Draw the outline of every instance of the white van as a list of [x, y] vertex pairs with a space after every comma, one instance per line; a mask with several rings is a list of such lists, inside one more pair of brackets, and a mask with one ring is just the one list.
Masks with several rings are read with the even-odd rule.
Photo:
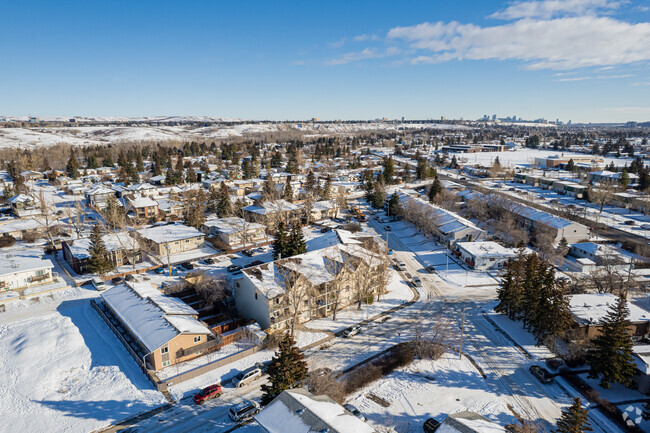
[[101, 278], [97, 277], [93, 277], [92, 281], [92, 285], [94, 286], [96, 290], [101, 291], [105, 290], [106, 288], [104, 281]]
[[260, 411], [260, 406], [257, 402], [249, 400], [245, 400], [232, 406], [229, 411], [229, 416], [233, 421], [238, 422], [245, 420], [250, 418], [256, 414]]

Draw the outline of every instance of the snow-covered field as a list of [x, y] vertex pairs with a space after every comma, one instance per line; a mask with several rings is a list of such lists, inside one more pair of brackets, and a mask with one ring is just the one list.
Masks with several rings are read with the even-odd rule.
[[[563, 157], [580, 156], [584, 158], [585, 154], [569, 152], [547, 150], [531, 149], [521, 149], [514, 151], [492, 152], [483, 152], [467, 154], [455, 154], [461, 163], [470, 164], [474, 165], [479, 164], [486, 166], [491, 166], [497, 156], [502, 166], [511, 167], [518, 165], [527, 165], [532, 166], [535, 162], [535, 158], [553, 156], [557, 155]], [[633, 159], [629, 158], [615, 158], [605, 157], [605, 164], [612, 162], [617, 166], [629, 165]]]
[[88, 432], [135, 414], [146, 411], [165, 403], [165, 398], [156, 390], [121, 344], [91, 307], [87, 299], [62, 302], [53, 313], [0, 326], [0, 363], [3, 369], [0, 378], [0, 404], [3, 421], [0, 425], [0, 432]]
[[128, 142], [200, 141], [244, 136], [252, 134], [291, 131], [307, 134], [318, 135], [341, 134], [376, 130], [395, 131], [399, 129], [418, 129], [427, 128], [450, 129], [466, 129], [461, 125], [452, 125], [431, 123], [415, 124], [399, 124], [378, 122], [364, 123], [333, 123], [329, 124], [309, 123], [253, 123], [249, 122], [234, 125], [200, 127], [194, 126], [88, 126], [33, 128], [0, 128], [0, 147], [25, 147], [48, 146], [63, 143], [74, 145], [91, 145]]
[[[358, 408], [372, 424], [383, 425], [393, 425], [398, 432], [411, 433], [422, 433], [422, 425], [426, 419], [433, 418], [442, 421], [447, 415], [465, 410], [474, 411], [502, 425], [516, 421], [500, 396], [479, 373], [466, 358], [459, 360], [456, 353], [446, 353], [438, 360], [417, 360], [407, 367], [396, 371], [370, 385], [347, 400]], [[369, 392], [389, 402], [390, 406], [385, 408], [366, 397]]]

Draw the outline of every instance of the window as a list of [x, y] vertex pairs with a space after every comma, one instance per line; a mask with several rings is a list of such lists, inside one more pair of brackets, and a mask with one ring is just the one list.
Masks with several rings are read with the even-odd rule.
[[201, 341], [201, 336], [195, 336], [193, 340], [194, 340], [194, 343], [197, 343]]
[[258, 298], [258, 294], [256, 291], [255, 296], [256, 301]]
[[163, 367], [169, 366], [170, 365], [170, 361], [168, 359], [167, 361], [163, 361], [162, 364]]
[[161, 348], [161, 354], [164, 354], [169, 352], [169, 350], [168, 346], [165, 346]]

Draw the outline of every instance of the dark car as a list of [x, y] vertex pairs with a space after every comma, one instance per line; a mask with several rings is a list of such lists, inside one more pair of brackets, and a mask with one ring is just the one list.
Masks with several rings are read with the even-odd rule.
[[255, 260], [251, 262], [248, 266], [248, 267], [257, 266], [263, 264], [264, 262], [260, 260]]
[[203, 261], [207, 264], [211, 265], [215, 263], [215, 261], [211, 258], [207, 258]]
[[251, 249], [245, 249], [241, 251], [243, 254], [249, 257], [251, 257], [255, 254], [254, 253]]
[[186, 270], [190, 270], [194, 269], [194, 265], [192, 263], [188, 262], [185, 262], [181, 264], [181, 267]]
[[390, 231], [392, 230], [390, 226], [387, 225], [384, 227], [385, 231]]
[[426, 270], [430, 273], [436, 273], [436, 271], [435, 266], [429, 266], [425, 268], [427, 269]]
[[164, 272], [164, 268], [162, 267], [158, 267], [160, 268], [157, 268], [153, 271], [157, 274], [163, 274]]
[[129, 274], [127, 275], [126, 275], [124, 279], [126, 280], [124, 281], [128, 281], [131, 282], [136, 281], [135, 277], [133, 275]]
[[636, 224], [637, 223], [633, 220], [627, 220], [623, 223], [626, 225], [628, 225], [632, 226]]
[[122, 278], [120, 277], [115, 277], [111, 279], [111, 282], [114, 284], [120, 284], [122, 282]]
[[241, 266], [233, 264], [227, 267], [227, 271], [232, 273], [240, 271], [242, 268]]
[[534, 375], [539, 381], [545, 384], [547, 384], [553, 382], [553, 378], [552, 374], [545, 369], [541, 367], [536, 365], [533, 365], [529, 367], [529, 369], [530, 373]]
[[324, 226], [325, 227], [321, 227], [320, 232], [323, 233], [329, 232], [331, 229], [330, 227]]
[[425, 433], [435, 433], [439, 426], [440, 426], [440, 422], [432, 418], [428, 418], [425, 422], [423, 426], [423, 429]]
[[216, 384], [205, 388], [193, 396], [193, 401], [197, 404], [203, 404], [205, 401], [222, 396], [222, 389], [220, 385]]
[[555, 357], [557, 358], [549, 358], [545, 359], [545, 361], [548, 367], [556, 370], [560, 368], [564, 363], [564, 361], [560, 358]]

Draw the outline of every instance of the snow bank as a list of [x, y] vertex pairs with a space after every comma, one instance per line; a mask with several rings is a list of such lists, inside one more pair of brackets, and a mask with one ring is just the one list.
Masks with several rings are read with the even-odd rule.
[[56, 431], [77, 432], [87, 432], [166, 403], [164, 397], [157, 391], [140, 370], [135, 362], [90, 306], [87, 300], [64, 302], [55, 313], [6, 325], [0, 327], [0, 364], [4, 369], [0, 379], [0, 406], [4, 411], [0, 432], [33, 431], [52, 432]]

